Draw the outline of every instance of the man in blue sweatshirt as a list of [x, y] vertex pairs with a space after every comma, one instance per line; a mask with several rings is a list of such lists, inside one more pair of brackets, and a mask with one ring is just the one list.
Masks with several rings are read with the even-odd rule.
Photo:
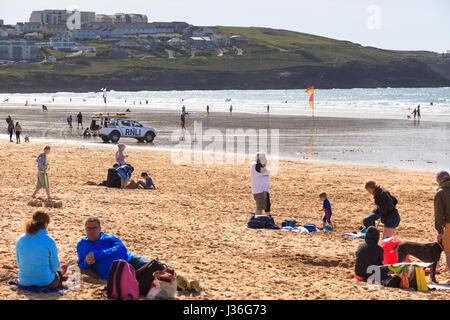
[[122, 259], [129, 263], [137, 270], [150, 261], [150, 260], [137, 254], [131, 254], [130, 252], [119, 238], [114, 235], [110, 235], [102, 232], [101, 229], [100, 219], [93, 217], [89, 217], [85, 223], [86, 237], [84, 237], [79, 241], [77, 245], [78, 263], [81, 268], [86, 269], [93, 268], [103, 279], [107, 280], [110, 268], [115, 260]]

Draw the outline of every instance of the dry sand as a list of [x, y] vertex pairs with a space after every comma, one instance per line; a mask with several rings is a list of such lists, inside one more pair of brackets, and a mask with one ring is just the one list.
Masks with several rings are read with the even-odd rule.
[[[53, 146], [48, 158], [50, 166], [49, 175], [52, 195], [61, 199], [65, 207], [45, 209], [52, 216], [48, 234], [56, 240], [61, 262], [73, 265], [77, 262], [76, 243], [83, 236], [85, 219], [92, 214], [102, 219], [103, 232], [118, 235], [132, 253], [138, 253], [150, 258], [158, 258], [192, 281], [198, 279], [204, 291], [198, 296], [176, 295], [180, 299], [449, 299], [448, 291], [436, 291], [425, 293], [386, 288], [371, 291], [366, 284], [346, 278], [353, 273], [355, 250], [362, 240], [344, 236], [343, 233], [357, 231], [362, 219], [372, 208], [372, 198], [363, 189], [366, 180], [374, 179], [398, 198], [398, 207], [402, 220], [397, 234], [402, 239], [425, 243], [435, 241], [433, 202], [435, 191], [434, 172], [383, 167], [307, 162], [281, 161], [278, 174], [271, 178], [271, 196], [274, 219], [279, 224], [286, 219], [295, 219], [299, 224], [310, 223], [321, 224], [319, 192], [327, 192], [332, 205], [336, 231], [304, 235], [292, 232], [247, 229], [246, 225], [250, 214], [254, 209], [254, 202], [251, 192], [248, 165], [176, 165], [171, 162], [171, 153], [140, 148], [126, 150], [128, 161], [135, 166], [134, 180], [142, 170], [150, 173], [159, 190], [123, 190], [87, 185], [88, 181], [100, 182], [106, 179], [106, 171], [114, 161], [115, 145], [93, 146], [47, 143]], [[15, 242], [23, 232], [25, 222], [35, 209], [27, 204], [34, 189], [36, 176], [36, 158], [46, 143], [34, 141], [17, 145], [2, 139], [0, 143], [0, 159], [2, 182], [0, 257], [0, 299], [106, 299], [104, 288], [107, 283], [91, 272], [83, 271], [81, 288], [65, 294], [32, 294], [7, 285], [8, 281], [17, 279], [18, 270], [15, 257]], [[447, 273], [437, 276], [441, 282], [449, 277]]]

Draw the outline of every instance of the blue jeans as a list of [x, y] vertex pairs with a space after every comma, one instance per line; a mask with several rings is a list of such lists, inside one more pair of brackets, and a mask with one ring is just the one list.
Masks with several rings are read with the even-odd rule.
[[[391, 215], [388, 220], [384, 223], [384, 226], [388, 228], [397, 228], [400, 222], [400, 217], [398, 213], [394, 213], [396, 214]], [[366, 228], [370, 226], [375, 226], [375, 221], [381, 218], [380, 217], [380, 216], [376, 214], [370, 214], [363, 219], [363, 223]]]
[[132, 265], [136, 271], [149, 262], [150, 262], [150, 260], [142, 256], [137, 254], [133, 254], [131, 258], [128, 263]]

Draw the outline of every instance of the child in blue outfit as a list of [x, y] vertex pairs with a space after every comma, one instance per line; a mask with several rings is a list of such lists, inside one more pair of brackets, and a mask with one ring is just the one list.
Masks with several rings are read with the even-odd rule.
[[145, 172], [143, 172], [142, 174], [141, 172], [141, 177], [146, 180], [144, 181], [146, 182], [139, 180], [137, 183], [138, 186], [142, 186], [145, 189], [156, 189], [156, 187], [153, 182], [150, 176]]
[[334, 227], [331, 221], [332, 210], [331, 209], [331, 205], [328, 199], [327, 198], [327, 194], [325, 193], [321, 193], [319, 196], [320, 200], [323, 201], [323, 208], [320, 210], [318, 211], [323, 211], [325, 214], [323, 218], [323, 227], [324, 229], [327, 223], [334, 229]]

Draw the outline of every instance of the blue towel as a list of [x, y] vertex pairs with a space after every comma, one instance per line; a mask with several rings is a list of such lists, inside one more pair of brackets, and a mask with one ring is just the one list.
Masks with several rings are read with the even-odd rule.
[[8, 281], [8, 286], [14, 285], [20, 288], [21, 289], [29, 291], [36, 293], [66, 293], [69, 291], [67, 290], [61, 290], [56, 288], [52, 289], [46, 288], [39, 288], [28, 286], [23, 286], [14, 281], [10, 281], [9, 283]]

